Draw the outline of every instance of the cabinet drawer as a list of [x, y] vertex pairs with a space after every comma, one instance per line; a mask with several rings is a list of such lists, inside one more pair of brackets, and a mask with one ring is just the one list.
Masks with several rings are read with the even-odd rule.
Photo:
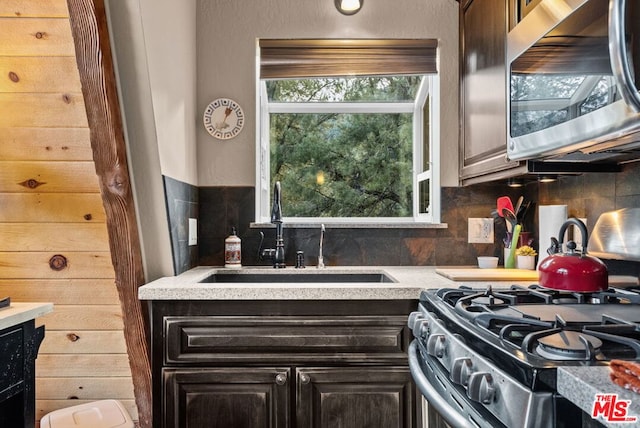
[[201, 317], [165, 317], [164, 330], [166, 340], [165, 363], [200, 362], [224, 362], [237, 363], [241, 361], [262, 361], [284, 357], [295, 362], [316, 361], [324, 359], [339, 361], [365, 360], [369, 363], [398, 359], [405, 359], [406, 349], [410, 340], [410, 334], [405, 327], [407, 316], [388, 316], [306, 317], [302, 316], [256, 317], [245, 316], [229, 317], [205, 316]]

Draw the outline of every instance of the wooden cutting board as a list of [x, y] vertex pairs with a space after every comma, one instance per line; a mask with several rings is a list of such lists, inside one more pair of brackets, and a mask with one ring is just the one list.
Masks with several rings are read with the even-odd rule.
[[[534, 270], [512, 269], [497, 268], [495, 269], [484, 269], [469, 267], [471, 268], [437, 268], [436, 273], [454, 281], [529, 281], [533, 284], [538, 283], [538, 272]], [[609, 286], [619, 288], [640, 287], [640, 279], [633, 276], [609, 275]]]
[[534, 270], [496, 268], [497, 269], [463, 268], [437, 268], [436, 273], [455, 281], [532, 281], [532, 283], [538, 282], [538, 272]]

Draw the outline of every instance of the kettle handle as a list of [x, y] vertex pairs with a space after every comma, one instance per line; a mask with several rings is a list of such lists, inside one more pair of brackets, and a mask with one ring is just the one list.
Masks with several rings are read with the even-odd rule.
[[561, 249], [562, 247], [563, 241], [566, 230], [570, 225], [576, 225], [580, 230], [582, 238], [582, 245], [583, 247], [582, 254], [587, 254], [588, 232], [586, 226], [582, 221], [576, 218], [569, 218], [566, 222], [562, 224], [559, 233], [559, 245]]

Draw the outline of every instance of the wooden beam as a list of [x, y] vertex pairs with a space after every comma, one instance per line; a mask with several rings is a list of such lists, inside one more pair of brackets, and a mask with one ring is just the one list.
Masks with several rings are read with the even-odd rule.
[[142, 261], [141, 248], [136, 220], [135, 209], [127, 160], [123, 125], [118, 97], [114, 67], [109, 37], [104, 0], [67, 0], [76, 56], [90, 131], [91, 144], [105, 210], [112, 260], [115, 271], [116, 283], [122, 309], [125, 338], [141, 428], [152, 428], [151, 411], [151, 373], [147, 330], [145, 326], [145, 312], [137, 296], [137, 288], [145, 283]]

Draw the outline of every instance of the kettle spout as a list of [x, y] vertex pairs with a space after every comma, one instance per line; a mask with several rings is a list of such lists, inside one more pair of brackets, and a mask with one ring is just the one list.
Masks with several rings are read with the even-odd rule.
[[547, 250], [547, 254], [550, 255], [560, 253], [561, 249], [561, 246], [559, 242], [555, 237], [551, 237], [551, 245]]

